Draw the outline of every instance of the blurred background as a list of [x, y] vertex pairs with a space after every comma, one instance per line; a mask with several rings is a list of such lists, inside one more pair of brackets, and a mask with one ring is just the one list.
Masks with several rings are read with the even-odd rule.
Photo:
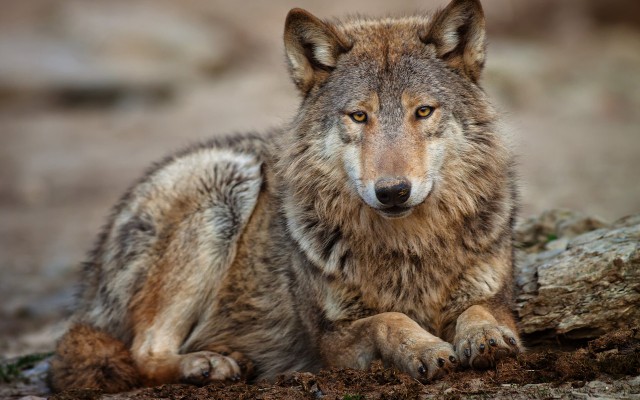
[[[115, 201], [151, 162], [191, 142], [234, 131], [263, 130], [288, 120], [297, 109], [297, 94], [286, 73], [281, 36], [287, 10], [300, 6], [323, 18], [356, 13], [379, 16], [412, 13], [442, 5], [447, 1], [376, 0], [233, 2], [206, 0], [0, 0], [0, 357], [52, 349], [71, 301], [80, 264]], [[504, 116], [505, 129], [510, 132], [519, 156], [524, 217], [554, 207], [571, 208], [611, 220], [640, 211], [640, 2], [633, 0], [484, 0], [490, 44], [483, 84]]]

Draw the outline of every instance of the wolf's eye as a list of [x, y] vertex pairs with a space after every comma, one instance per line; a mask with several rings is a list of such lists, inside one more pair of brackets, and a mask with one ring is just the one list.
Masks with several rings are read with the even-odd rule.
[[415, 114], [416, 118], [420, 119], [424, 119], [429, 117], [433, 113], [434, 109], [433, 107], [427, 106], [422, 106], [418, 108], [417, 107]]
[[367, 114], [364, 112], [360, 111], [357, 111], [350, 114], [350, 118], [354, 121], [358, 123], [365, 123], [367, 120]]

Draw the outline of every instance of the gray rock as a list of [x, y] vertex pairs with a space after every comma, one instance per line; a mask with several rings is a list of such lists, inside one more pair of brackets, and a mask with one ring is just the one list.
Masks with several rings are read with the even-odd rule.
[[[568, 212], [547, 212], [539, 219], [530, 219], [521, 226], [518, 235], [532, 243], [550, 232], [558, 234], [558, 238], [542, 244], [534, 243], [520, 255], [516, 269], [517, 307], [523, 332], [527, 334], [563, 335], [575, 339], [593, 338], [613, 329], [640, 324], [640, 216], [627, 217], [605, 228], [593, 229], [608, 225], [602, 221]], [[533, 253], [532, 248], [543, 250]]]
[[515, 236], [516, 243], [524, 250], [530, 253], [536, 253], [543, 249], [557, 249], [561, 243], [551, 244], [560, 238], [565, 239], [570, 239], [587, 232], [600, 228], [606, 228], [609, 224], [596, 217], [591, 217], [576, 211], [557, 209], [543, 212], [540, 216], [528, 218], [518, 224]]

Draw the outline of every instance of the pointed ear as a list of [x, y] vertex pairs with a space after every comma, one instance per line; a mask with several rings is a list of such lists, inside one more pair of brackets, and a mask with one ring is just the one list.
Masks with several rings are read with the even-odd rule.
[[335, 68], [338, 56], [349, 49], [347, 43], [332, 26], [322, 21], [303, 9], [295, 8], [288, 13], [285, 24], [284, 40], [289, 70], [294, 82], [303, 93], [307, 92], [318, 82], [324, 79]]
[[486, 46], [485, 31], [485, 20], [483, 11], [479, 0], [452, 0], [448, 6], [434, 15], [430, 24], [425, 32], [420, 34], [421, 40], [426, 44], [432, 44], [436, 47], [437, 56], [447, 62], [451, 68], [466, 76], [474, 82], [479, 80], [485, 61], [485, 50]]

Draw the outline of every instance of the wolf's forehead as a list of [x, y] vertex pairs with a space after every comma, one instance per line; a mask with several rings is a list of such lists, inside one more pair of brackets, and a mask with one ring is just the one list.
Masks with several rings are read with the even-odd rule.
[[339, 60], [337, 73], [333, 75], [327, 88], [330, 96], [336, 103], [365, 101], [374, 93], [380, 98], [379, 102], [381, 107], [387, 110], [402, 109], [402, 96], [429, 97], [443, 101], [444, 94], [440, 83], [442, 79], [442, 65], [437, 61], [433, 47], [424, 44], [420, 39], [420, 33], [429, 28], [429, 19], [425, 17], [408, 17], [403, 19], [351, 20], [335, 27], [350, 43], [350, 50]]
[[425, 49], [425, 45], [420, 41], [419, 34], [425, 31], [429, 24], [429, 17], [416, 17], [373, 19], [353, 19], [345, 22], [335, 27], [351, 40], [352, 47], [350, 52], [356, 55], [365, 55], [369, 58], [378, 56], [393, 59], [409, 54], [418, 54]]

